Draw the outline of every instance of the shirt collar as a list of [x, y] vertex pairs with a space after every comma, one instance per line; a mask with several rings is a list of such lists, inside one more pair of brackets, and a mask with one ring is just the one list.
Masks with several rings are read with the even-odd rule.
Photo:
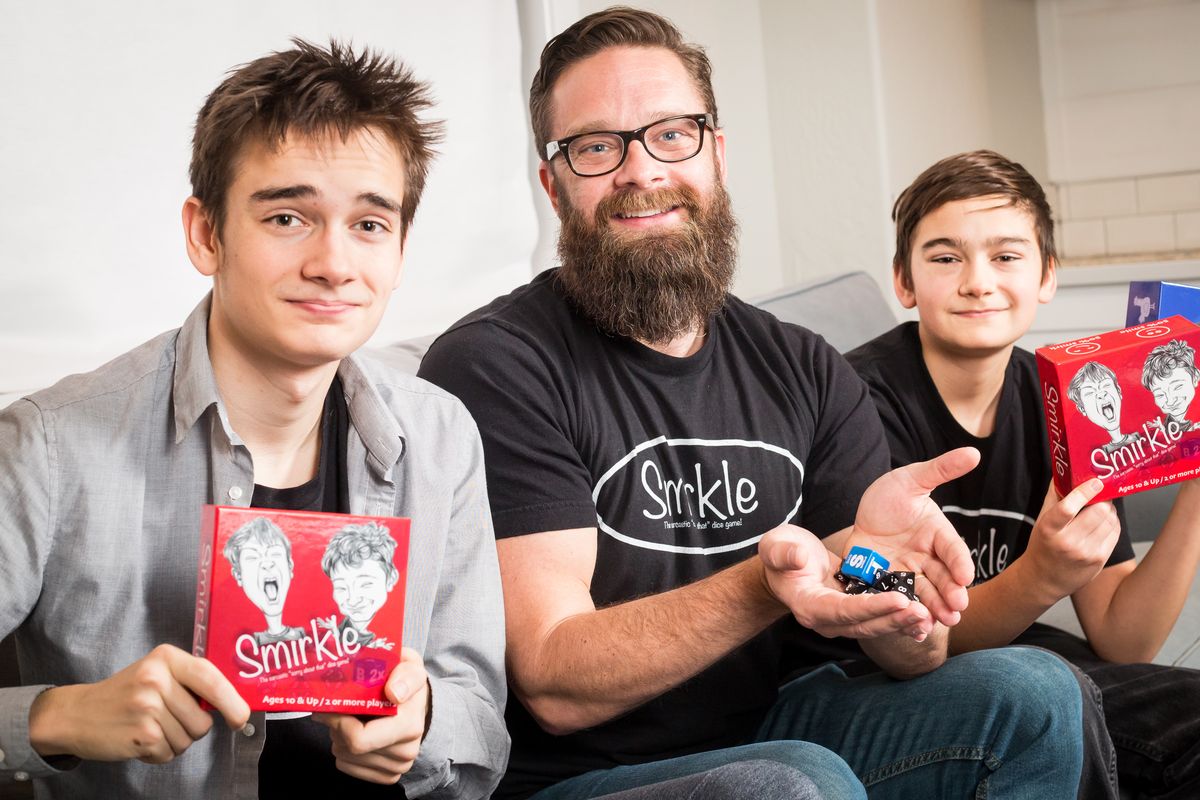
[[399, 460], [403, 454], [406, 446], [406, 435], [396, 414], [390, 410], [364, 367], [355, 354], [343, 359], [338, 369], [352, 424], [368, 452], [368, 465], [383, 478]]
[[[223, 427], [231, 444], [237, 445], [243, 443], [232, 428], [218, 391], [207, 345], [208, 320], [211, 306], [211, 291], [191, 313], [181, 328], [177, 339], [173, 402], [177, 445], [210, 406], [215, 405]], [[405, 449], [405, 434], [395, 414], [391, 413], [360, 362], [353, 355], [342, 360], [338, 370], [342, 383], [351, 420], [370, 456], [368, 462], [379, 475], [385, 475], [398, 461]]]
[[241, 442], [233, 432], [219, 395], [207, 347], [207, 331], [211, 300], [211, 291], [190, 314], [179, 331], [176, 346], [176, 360], [173, 384], [173, 397], [176, 444], [180, 443], [208, 408], [215, 404], [223, 426], [231, 442], [237, 444]]

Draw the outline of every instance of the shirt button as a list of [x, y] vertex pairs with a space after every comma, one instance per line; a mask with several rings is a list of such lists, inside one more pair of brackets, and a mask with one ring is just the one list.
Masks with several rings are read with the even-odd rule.
[[255, 733], [255, 728], [253, 724], [248, 722], [241, 731], [244, 736], [249, 737], [253, 737]]
[[243, 491], [241, 487], [236, 485], [231, 487], [228, 491], [228, 495], [231, 500], [237, 501], [242, 497]]
[[20, 781], [22, 782], [27, 781], [31, 778], [28, 772], [22, 771], [16, 771], [13, 776], [16, 781]]

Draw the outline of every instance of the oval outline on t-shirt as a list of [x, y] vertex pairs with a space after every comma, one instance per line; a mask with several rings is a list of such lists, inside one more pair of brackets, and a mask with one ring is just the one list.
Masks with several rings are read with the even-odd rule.
[[[805, 476], [804, 467], [800, 460], [784, 448], [764, 442], [736, 439], [709, 440], [688, 438], [682, 439], [669, 439], [664, 435], [636, 446], [601, 476], [592, 493], [593, 502], [598, 503], [599, 493], [610, 478], [643, 451], [665, 444], [669, 447], [684, 446], [721, 447], [737, 446], [761, 449], [786, 457], [799, 471], [802, 486]], [[607, 524], [597, 511], [597, 527], [610, 536], [626, 544], [652, 550], [694, 555], [707, 555], [732, 551], [757, 543], [765, 533], [735, 543], [709, 547], [690, 547], [645, 541], [621, 533]], [[802, 490], [792, 509], [779, 524], [785, 524], [795, 517], [802, 503], [803, 495]]]

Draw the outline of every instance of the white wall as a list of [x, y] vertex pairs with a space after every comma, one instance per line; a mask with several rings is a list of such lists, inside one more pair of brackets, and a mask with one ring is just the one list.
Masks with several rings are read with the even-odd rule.
[[844, 2], [765, 0], [762, 4], [763, 47], [767, 64], [771, 132], [775, 158], [782, 258], [788, 283], [802, 282], [846, 271], [866, 270], [882, 281], [889, 261], [883, 115], [879, 82], [874, 3], [869, 0], [848, 0]]
[[348, 0], [335, 5], [314, 0], [250, 3], [217, 0], [192, 6], [127, 0], [117, 3], [6, 3], [0, 21], [0, 93], [3, 122], [0, 146], [0, 392], [37, 388], [68, 372], [88, 369], [165, 329], [176, 327], [208, 288], [186, 259], [178, 213], [187, 194], [191, 127], [200, 104], [231, 67], [287, 45], [291, 34], [323, 42], [333, 35], [398, 55], [435, 86], [436, 115], [448, 121], [448, 133], [411, 233], [403, 281], [373, 343], [439, 330], [461, 315], [529, 278], [529, 255], [536, 233], [526, 159], [528, 150], [515, 4], [480, 0], [456, 0], [454, 15], [435, 5]]
[[1200, 254], [1200, 80], [1200, 3], [1195, 0], [1145, 0], [1137, 4], [1107, 0], [1040, 0], [1038, 7], [1042, 46], [1046, 129], [1051, 177], [1059, 185], [1063, 255], [1073, 262], [1152, 257], [1156, 254]]

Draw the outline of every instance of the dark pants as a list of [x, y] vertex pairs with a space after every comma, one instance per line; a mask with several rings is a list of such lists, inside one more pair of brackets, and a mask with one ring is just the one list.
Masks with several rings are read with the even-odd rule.
[[1195, 800], [1200, 797], [1200, 670], [1149, 664], [1116, 664], [1101, 660], [1083, 639], [1049, 626], [1034, 624], [1016, 643], [1038, 646], [1056, 652], [1075, 665], [1093, 681], [1102, 693], [1104, 713], [1109, 733], [1116, 750], [1118, 775], [1122, 793], [1133, 797], [1166, 800]]

